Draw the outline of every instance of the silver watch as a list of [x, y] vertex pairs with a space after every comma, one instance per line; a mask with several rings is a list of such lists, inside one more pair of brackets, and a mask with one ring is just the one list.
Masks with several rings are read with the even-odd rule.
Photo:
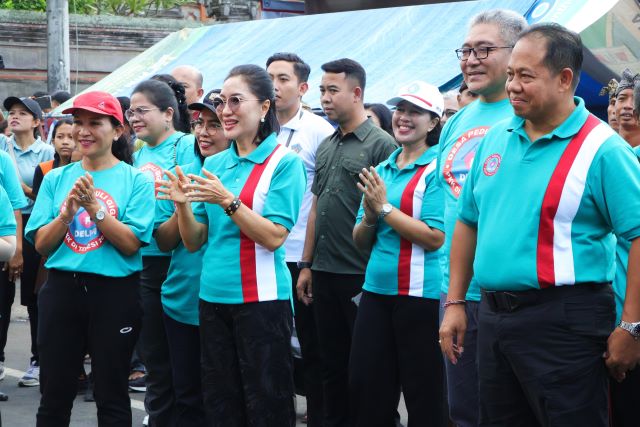
[[105, 218], [106, 214], [106, 210], [104, 207], [100, 207], [100, 208], [96, 213], [94, 222], [102, 222]]
[[393, 209], [393, 205], [389, 203], [384, 203], [386, 204], [383, 204], [380, 212], [379, 215], [380, 218], [384, 218], [385, 217], [391, 213]]
[[623, 329], [629, 332], [636, 340], [640, 338], [640, 322], [628, 322], [621, 320], [618, 326]]

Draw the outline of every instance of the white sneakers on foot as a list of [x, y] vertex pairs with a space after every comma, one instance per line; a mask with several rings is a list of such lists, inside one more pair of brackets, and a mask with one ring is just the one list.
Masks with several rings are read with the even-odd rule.
[[32, 361], [29, 367], [17, 384], [21, 387], [34, 387], [40, 385], [39, 380], [39, 372], [40, 368], [36, 361]]

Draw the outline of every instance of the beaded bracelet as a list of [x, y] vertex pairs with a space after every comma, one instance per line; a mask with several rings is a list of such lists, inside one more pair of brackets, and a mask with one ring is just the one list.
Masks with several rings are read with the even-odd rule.
[[240, 199], [236, 197], [228, 207], [224, 209], [225, 214], [228, 216], [232, 216], [238, 209], [241, 205], [242, 203]]
[[364, 227], [368, 228], [372, 228], [376, 226], [377, 224], [375, 221], [373, 224], [369, 224], [367, 221], [366, 216], [363, 216], [361, 223], [362, 223]]
[[448, 300], [443, 304], [443, 308], [447, 309], [446, 308], [453, 305], [461, 305], [466, 304], [466, 301], [464, 300]]

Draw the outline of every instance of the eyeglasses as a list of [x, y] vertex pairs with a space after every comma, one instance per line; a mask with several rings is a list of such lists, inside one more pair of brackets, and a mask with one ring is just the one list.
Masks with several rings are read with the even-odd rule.
[[159, 108], [143, 108], [139, 107], [134, 109], [129, 109], [125, 111], [125, 116], [127, 120], [131, 120], [134, 116], [139, 118], [143, 118], [145, 114], [151, 111], [155, 110], [159, 110]]
[[221, 124], [214, 122], [209, 122], [205, 125], [204, 121], [200, 120], [195, 120], [197, 121], [192, 122], [192, 127], [193, 125], [194, 130], [198, 131], [202, 130], [203, 126], [206, 129], [207, 133], [213, 134], [222, 129], [222, 128]]
[[485, 46], [483, 47], [471, 48], [467, 47], [461, 48], [455, 50], [457, 56], [459, 60], [467, 61], [473, 51], [475, 58], [479, 60], [486, 59], [492, 51], [499, 49], [510, 49], [514, 46]]
[[237, 96], [232, 96], [225, 100], [221, 97], [217, 97], [213, 99], [212, 104], [218, 114], [222, 114], [224, 109], [225, 105], [228, 105], [232, 112], [236, 112], [242, 102], [251, 101], [261, 101], [258, 99], [244, 99]]

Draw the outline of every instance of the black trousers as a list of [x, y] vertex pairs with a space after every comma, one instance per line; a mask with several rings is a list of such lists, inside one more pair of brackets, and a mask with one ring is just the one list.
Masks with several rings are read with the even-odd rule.
[[640, 423], [640, 417], [638, 414], [638, 408], [640, 408], [640, 366], [628, 372], [625, 380], [620, 383], [614, 380], [610, 380], [611, 412], [611, 427], [637, 427]]
[[295, 427], [293, 368], [291, 349], [292, 317], [290, 301], [274, 301], [243, 304], [226, 304], [210, 303], [200, 300], [200, 323], [202, 358], [202, 385], [207, 427]]
[[361, 290], [364, 280], [364, 275], [341, 274], [312, 271], [314, 300], [313, 305], [318, 333], [322, 366], [324, 397], [324, 427], [340, 427], [348, 425], [349, 415], [348, 370], [352, 337], [357, 311], [357, 305], [352, 300]]
[[179, 322], [164, 313], [164, 323], [170, 351], [170, 355], [173, 378], [172, 377], [175, 400], [175, 425], [182, 427], [197, 427], [204, 426], [204, 411], [202, 398], [200, 358], [200, 338], [199, 327]]
[[319, 346], [316, 325], [313, 310], [313, 305], [308, 306], [297, 299], [296, 286], [300, 271], [295, 263], [287, 263], [292, 278], [295, 324], [297, 335], [300, 345], [302, 356], [302, 375], [307, 406], [307, 423], [308, 427], [321, 427], [323, 414], [323, 394], [322, 375]]
[[[38, 362], [37, 336], [38, 314], [37, 296], [35, 292], [35, 285], [38, 269], [41, 259], [34, 246], [23, 237], [23, 247], [22, 252], [24, 264], [22, 273], [20, 279], [21, 288], [20, 296], [21, 304], [26, 306], [29, 315], [31, 343], [31, 361]], [[5, 356], [4, 352], [6, 345], [11, 315], [11, 308], [15, 298], [15, 283], [8, 280], [8, 271], [0, 271], [0, 361], [5, 362]], [[22, 214], [23, 228], [28, 222], [30, 215]]]
[[51, 270], [46, 283], [40, 291], [38, 301], [40, 311], [38, 344], [40, 352], [40, 388], [42, 395], [37, 414], [37, 425], [41, 427], [68, 426], [73, 402], [77, 393], [78, 377], [87, 348], [92, 357], [92, 374], [94, 381], [94, 392], [99, 426], [131, 426], [132, 418], [128, 388], [129, 362], [139, 333], [141, 321], [141, 308], [139, 296], [139, 278], [137, 273], [123, 278], [108, 277], [92, 274], [74, 273]]
[[143, 269], [140, 275], [140, 289], [143, 311], [142, 327], [139, 346], [140, 356], [147, 370], [145, 402], [145, 408], [149, 416], [149, 427], [156, 427], [173, 426], [175, 422], [175, 407], [169, 347], [164, 326], [161, 298], [161, 287], [166, 278], [171, 258], [167, 256], [149, 256], [143, 258]]
[[485, 293], [480, 303], [478, 337], [480, 416], [480, 426], [545, 426], [559, 427], [564, 426], [601, 427], [608, 426], [608, 375], [602, 356], [615, 319], [615, 308], [612, 290], [609, 284], [567, 286], [526, 292], [544, 292], [543, 301], [508, 311], [491, 309]]
[[350, 425], [354, 427], [391, 427], [396, 425], [395, 417], [398, 404], [398, 384], [401, 384], [408, 413], [408, 427], [443, 426], [443, 394], [444, 372], [442, 355], [438, 342], [438, 323], [439, 301], [430, 299], [406, 296], [387, 296], [363, 291], [354, 330], [349, 369], [349, 381], [351, 421]]

